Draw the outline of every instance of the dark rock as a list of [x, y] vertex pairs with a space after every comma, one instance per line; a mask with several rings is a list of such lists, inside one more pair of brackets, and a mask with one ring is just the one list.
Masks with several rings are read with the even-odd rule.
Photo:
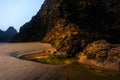
[[107, 59], [108, 55], [108, 51], [100, 51], [96, 53], [95, 60], [99, 62], [103, 62]]
[[80, 50], [86, 46], [86, 42], [87, 43], [89, 42], [86, 40], [91, 38], [87, 36], [89, 36], [89, 33], [88, 33], [83, 30], [78, 29], [78, 26], [74, 24], [72, 24], [69, 22], [65, 20], [60, 20], [50, 32], [48, 32], [48, 34], [46, 36], [43, 40], [45, 42], [51, 43], [59, 52], [63, 52], [69, 54], [73, 56], [74, 55], [80, 51], [82, 51]]
[[107, 56], [107, 51], [111, 48], [111, 44], [104, 40], [100, 40], [93, 42], [87, 45], [88, 46], [84, 49], [83, 53], [86, 54], [89, 59], [95, 59], [96, 57], [97, 60], [101, 58], [103, 58]]
[[107, 60], [109, 62], [115, 62], [120, 61], [120, 46], [117, 46], [112, 48], [108, 51], [108, 55]]
[[87, 45], [87, 46], [83, 51], [82, 53], [87, 56], [88, 59], [97, 60], [95, 61], [102, 62], [107, 62], [111, 63], [118, 62], [120, 61], [120, 45], [114, 45], [114, 46], [106, 41], [104, 40], [100, 40], [93, 42]]
[[64, 52], [68, 54], [74, 55], [83, 49], [86, 45], [86, 44], [96, 40], [103, 39], [105, 39], [109, 41], [110, 42], [119, 43], [120, 41], [120, 36], [119, 38], [120, 32], [120, 26], [119, 28], [120, 22], [120, 0], [45, 0], [44, 4], [43, 4], [41, 9], [31, 20], [31, 21], [22, 26], [20, 30], [20, 33], [16, 35], [13, 39], [13, 42], [32, 41], [39, 41], [48, 42], [52, 44], [58, 51]]

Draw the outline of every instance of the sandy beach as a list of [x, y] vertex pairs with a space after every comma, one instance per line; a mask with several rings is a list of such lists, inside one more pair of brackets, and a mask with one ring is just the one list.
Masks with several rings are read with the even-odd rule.
[[[30, 52], [30, 53], [33, 52], [33, 53], [36, 52], [41, 52], [48, 49], [52, 48], [51, 45], [47, 44], [43, 44], [38, 42], [39, 43], [8, 43], [0, 44], [0, 80], [55, 80], [56, 76], [54, 76], [60, 73], [57, 73], [61, 71], [57, 71], [62, 67], [58, 66], [46, 65], [30, 61], [23, 60], [13, 57], [13, 56], [18, 56], [24, 54], [26, 54]], [[12, 56], [10, 55], [14, 55]], [[58, 76], [57, 77], [58, 79]]]
[[50, 49], [53, 49], [51, 45], [49, 44], [41, 43], [38, 42], [34, 43], [4, 43], [0, 44], [0, 80], [97, 80], [95, 79], [102, 80], [120, 80], [120, 79], [119, 75], [109, 76], [111, 75], [102, 75], [94, 74], [90, 72], [86, 69], [80, 64], [75, 64], [63, 66], [64, 65], [52, 65], [39, 63], [25, 60], [19, 59], [18, 57], [24, 54], [28, 54], [32, 53], [43, 52]]

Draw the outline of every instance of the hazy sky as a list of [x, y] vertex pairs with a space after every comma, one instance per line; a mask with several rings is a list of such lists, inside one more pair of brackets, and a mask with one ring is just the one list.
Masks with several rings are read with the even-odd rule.
[[32, 16], [36, 14], [39, 10], [41, 6], [41, 4], [45, 1], [43, 0], [0, 0], [0, 29], [5, 30], [10, 26], [14, 26], [18, 31], [20, 27], [27, 22], [31, 20]]

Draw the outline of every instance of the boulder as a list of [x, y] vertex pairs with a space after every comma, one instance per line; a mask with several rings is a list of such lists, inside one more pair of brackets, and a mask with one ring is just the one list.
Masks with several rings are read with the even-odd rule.
[[108, 55], [107, 60], [109, 62], [120, 62], [120, 46], [116, 46], [112, 48], [108, 51]]
[[99, 40], [95, 41], [87, 45], [88, 46], [84, 49], [83, 53], [87, 55], [87, 58], [92, 59], [97, 59], [102, 57], [106, 57], [107, 55], [107, 51], [111, 48], [111, 44], [109, 43], [105, 40]]

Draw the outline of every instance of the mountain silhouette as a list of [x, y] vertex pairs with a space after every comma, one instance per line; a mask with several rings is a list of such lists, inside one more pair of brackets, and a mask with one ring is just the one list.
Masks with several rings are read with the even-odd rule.
[[0, 30], [0, 42], [8, 42], [12, 40], [12, 39], [17, 33], [16, 29], [13, 28], [15, 27], [10, 26], [12, 27], [10, 27], [5, 31]]

